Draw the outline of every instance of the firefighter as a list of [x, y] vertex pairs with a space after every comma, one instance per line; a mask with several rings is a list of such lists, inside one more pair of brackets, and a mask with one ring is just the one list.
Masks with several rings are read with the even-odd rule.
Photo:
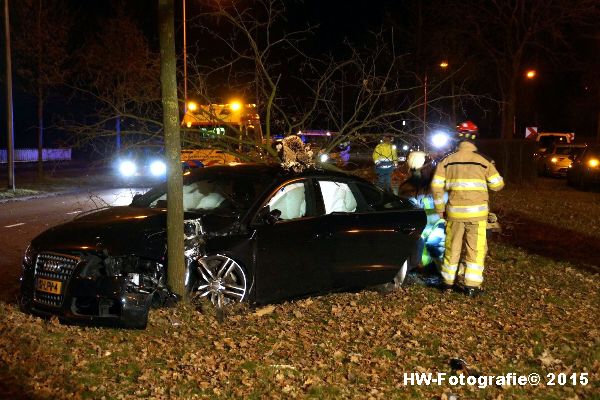
[[373, 154], [373, 158], [375, 165], [375, 171], [378, 178], [378, 182], [379, 186], [386, 190], [391, 192], [391, 179], [394, 169], [398, 163], [398, 158], [396, 149], [392, 142], [392, 135], [386, 134], [383, 138], [382, 142], [375, 147]]
[[[447, 221], [444, 259], [441, 271], [444, 289], [454, 287], [464, 242], [464, 293], [472, 297], [480, 293], [483, 280], [484, 261], [487, 249], [486, 228], [489, 210], [488, 205], [488, 190], [499, 191], [504, 187], [503, 179], [496, 169], [493, 161], [479, 153], [473, 141], [478, 136], [478, 127], [469, 120], [457, 126], [458, 147], [456, 151], [442, 159], [436, 168], [431, 185], [436, 211]], [[443, 201], [445, 191], [448, 196], [447, 202]]]

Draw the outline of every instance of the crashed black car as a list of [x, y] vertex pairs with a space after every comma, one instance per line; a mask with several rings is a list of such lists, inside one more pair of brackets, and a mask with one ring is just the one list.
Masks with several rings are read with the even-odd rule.
[[[413, 207], [409, 201], [385, 193], [365, 180], [349, 175], [315, 169], [293, 174], [277, 166], [251, 164], [216, 166], [187, 172], [184, 181], [186, 287], [197, 296], [205, 296], [218, 306], [233, 302], [245, 301], [257, 304], [350, 288], [356, 288], [402, 280], [407, 268], [407, 260], [426, 222], [424, 211]], [[70, 322], [99, 322], [137, 328], [146, 327], [149, 307], [163, 303], [171, 294], [167, 288], [166, 255], [166, 185], [161, 185], [134, 199], [130, 206], [108, 208], [87, 214], [43, 232], [32, 241], [24, 256], [20, 300], [23, 309], [36, 315], [55, 316]]]

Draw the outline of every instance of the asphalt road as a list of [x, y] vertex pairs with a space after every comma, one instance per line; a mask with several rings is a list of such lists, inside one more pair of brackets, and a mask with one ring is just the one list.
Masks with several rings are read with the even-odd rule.
[[43, 231], [50, 227], [74, 218], [79, 213], [108, 206], [129, 205], [134, 194], [144, 190], [131, 188], [118, 188], [92, 191], [85, 191], [48, 197], [0, 203], [0, 300], [12, 302], [16, 299], [22, 256], [30, 240]]

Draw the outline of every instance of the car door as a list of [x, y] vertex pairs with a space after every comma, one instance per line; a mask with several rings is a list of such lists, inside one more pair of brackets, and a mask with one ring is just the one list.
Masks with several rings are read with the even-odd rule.
[[326, 224], [332, 237], [332, 258], [331, 267], [333, 284], [337, 287], [359, 287], [387, 282], [391, 281], [409, 255], [424, 226], [424, 216], [422, 210], [414, 210], [411, 206], [390, 203], [388, 211], [383, 206], [378, 211], [377, 207], [383, 200], [383, 193], [376, 188], [360, 183], [321, 179], [318, 184], [324, 208]]
[[323, 229], [322, 216], [317, 216], [314, 187], [309, 179], [298, 179], [284, 183], [271, 194], [264, 204], [271, 210], [279, 210], [281, 215], [278, 221], [273, 224], [256, 221], [256, 293], [258, 302], [266, 302], [316, 293], [329, 289], [331, 281], [326, 268], [329, 258], [319, 234]]

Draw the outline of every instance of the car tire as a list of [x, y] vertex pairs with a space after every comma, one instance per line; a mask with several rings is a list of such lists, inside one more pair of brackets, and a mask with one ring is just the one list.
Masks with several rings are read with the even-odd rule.
[[567, 173], [566, 178], [566, 180], [567, 186], [572, 187], [574, 187], [573, 180], [573, 174], [571, 173]]
[[24, 313], [30, 314], [33, 301], [33, 300], [32, 296], [29, 296], [25, 294], [20, 294], [18, 298], [18, 305], [20, 310]]
[[583, 191], [589, 191], [591, 188], [590, 181], [585, 172], [582, 172], [580, 176], [578, 184], [578, 188]]
[[404, 283], [406, 279], [406, 277], [408, 273], [408, 260], [406, 260], [403, 264], [398, 272], [394, 278], [394, 288], [397, 289], [401, 287]]
[[578, 190], [581, 190], [582, 184], [582, 175], [581, 173], [574, 177], [573, 176], [572, 183], [573, 187]]
[[240, 263], [225, 255], [218, 254], [198, 258], [196, 266], [197, 278], [192, 295], [195, 298], [201, 298], [205, 297], [214, 305], [218, 308], [234, 303], [242, 302], [247, 300], [250, 285], [245, 269]]

